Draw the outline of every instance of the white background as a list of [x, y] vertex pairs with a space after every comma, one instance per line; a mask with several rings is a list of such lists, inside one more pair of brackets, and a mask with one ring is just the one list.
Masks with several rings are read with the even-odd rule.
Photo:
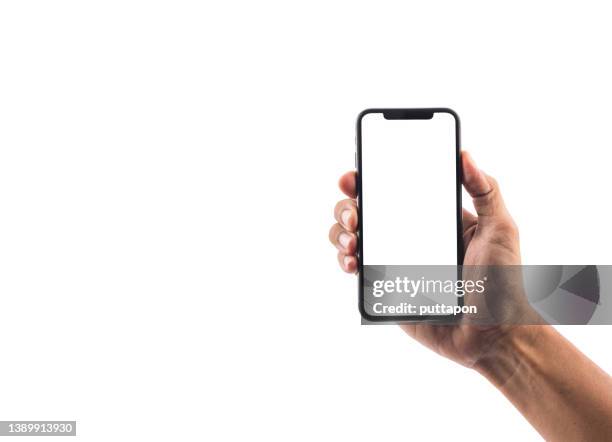
[[[340, 173], [353, 167], [355, 116], [365, 107], [449, 106], [460, 112], [464, 145], [487, 172], [498, 178], [508, 205], [520, 226], [524, 263], [612, 263], [610, 188], [612, 73], [608, 48], [612, 35], [605, 3], [452, 1], [298, 2], [264, 1], [155, 2], [6, 1], [0, 7], [0, 419], [76, 419], [81, 440], [446, 440], [538, 440], [538, 436], [504, 398], [478, 375], [435, 356], [391, 326], [360, 327], [355, 278], [338, 271], [335, 250], [326, 242]], [[607, 371], [612, 371], [609, 327], [561, 327], [564, 333]]]

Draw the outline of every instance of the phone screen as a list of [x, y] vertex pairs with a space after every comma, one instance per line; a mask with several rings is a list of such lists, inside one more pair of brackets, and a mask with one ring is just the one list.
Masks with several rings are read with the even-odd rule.
[[460, 177], [458, 171], [458, 120], [454, 112], [444, 109], [387, 109], [364, 111], [358, 121], [358, 171], [360, 218], [360, 271], [368, 279], [368, 271], [395, 266], [456, 266], [460, 255], [458, 233], [461, 221], [460, 210]]

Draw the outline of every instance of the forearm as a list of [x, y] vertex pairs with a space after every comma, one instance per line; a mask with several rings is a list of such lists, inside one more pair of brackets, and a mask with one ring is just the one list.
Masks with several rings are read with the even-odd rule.
[[546, 440], [612, 440], [612, 378], [591, 361], [550, 326], [520, 326], [509, 331], [500, 341], [499, 349], [478, 363], [477, 369], [495, 385], [515, 406]]

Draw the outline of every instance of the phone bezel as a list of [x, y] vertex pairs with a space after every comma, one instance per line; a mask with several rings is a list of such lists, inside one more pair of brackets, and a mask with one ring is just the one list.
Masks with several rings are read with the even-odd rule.
[[[463, 263], [464, 250], [463, 237], [462, 208], [462, 177], [460, 135], [460, 120], [458, 114], [450, 108], [368, 108], [359, 113], [356, 123], [356, 166], [357, 172], [356, 181], [358, 212], [358, 272], [359, 310], [362, 317], [365, 321], [377, 323], [384, 322], [443, 322], [448, 323], [451, 315], [417, 316], [408, 315], [376, 316], [371, 315], [365, 311], [365, 304], [363, 264], [363, 204], [361, 175], [362, 165], [362, 120], [365, 115], [376, 113], [400, 113], [404, 116], [395, 119], [419, 119], [423, 114], [434, 113], [447, 113], [454, 117], [455, 125], [455, 132], [456, 146], [455, 150], [456, 172], [456, 203], [457, 237], [457, 259], [458, 279], [461, 275], [460, 267]], [[463, 306], [463, 298], [458, 298], [459, 304]], [[461, 316], [457, 314], [453, 319], [459, 320]]]

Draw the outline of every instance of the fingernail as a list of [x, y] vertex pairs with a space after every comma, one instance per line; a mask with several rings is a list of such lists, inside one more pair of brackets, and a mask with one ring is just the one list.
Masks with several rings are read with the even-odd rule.
[[351, 238], [349, 234], [343, 232], [339, 235], [338, 240], [344, 249], [348, 249], [348, 248]]
[[343, 261], [344, 263], [344, 267], [348, 270], [349, 268], [349, 264], [351, 260], [351, 257], [347, 256], [345, 256]]
[[346, 227], [350, 227], [349, 220], [350, 222], [351, 215], [351, 211], [349, 210], [344, 210], [341, 215], [341, 218], [343, 223]]

